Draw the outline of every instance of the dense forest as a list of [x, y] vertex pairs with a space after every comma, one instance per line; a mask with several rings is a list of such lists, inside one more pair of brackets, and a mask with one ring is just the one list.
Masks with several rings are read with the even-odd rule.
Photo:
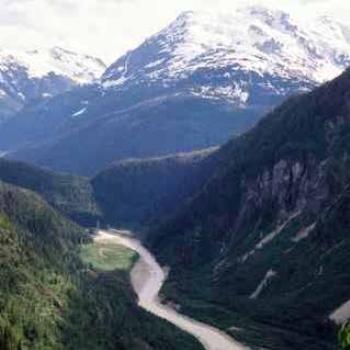
[[101, 271], [83, 263], [80, 257], [81, 244], [89, 242], [90, 238], [85, 230], [63, 217], [36, 194], [30, 191], [0, 183], [0, 313], [0, 348], [4, 350], [35, 349], [94, 349], [179, 349], [200, 349], [199, 345], [190, 337], [173, 327], [139, 309], [136, 305], [136, 298], [129, 283], [128, 271]]
[[183, 201], [201, 185], [209, 175], [215, 164], [214, 157], [209, 157], [218, 149], [214, 147], [200, 151], [171, 155], [164, 157], [141, 159], [132, 159], [114, 163], [91, 180], [96, 200], [100, 207], [106, 221], [111, 224], [119, 226], [129, 226], [141, 229], [153, 223], [158, 219], [171, 214], [176, 208]]

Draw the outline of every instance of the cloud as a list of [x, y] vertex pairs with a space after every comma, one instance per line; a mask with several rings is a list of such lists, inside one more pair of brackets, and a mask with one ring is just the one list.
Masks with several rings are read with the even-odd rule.
[[[137, 46], [147, 37], [158, 31], [165, 26], [184, 10], [231, 11], [236, 7], [242, 4], [256, 3], [259, 1], [241, 0], [119, 0], [0, 0], [0, 42], [1, 46], [18, 45], [28, 47], [61, 45], [70, 49], [83, 51], [100, 57], [110, 63], [127, 50]], [[307, 10], [312, 13], [317, 10], [336, 15], [340, 18], [350, 19], [350, 7], [349, 2], [342, 0], [265, 0], [260, 3], [303, 12]]]

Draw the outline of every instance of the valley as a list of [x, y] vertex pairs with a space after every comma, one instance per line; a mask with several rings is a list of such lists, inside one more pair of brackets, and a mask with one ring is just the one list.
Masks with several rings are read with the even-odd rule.
[[156, 261], [152, 255], [141, 243], [131, 236], [131, 232], [122, 232], [122, 234], [116, 230], [110, 232], [100, 231], [95, 238], [95, 241], [99, 243], [112, 244], [116, 243], [126, 247], [138, 253], [140, 257], [138, 261], [131, 272], [131, 279], [134, 289], [138, 296], [138, 303], [142, 308], [151, 313], [174, 324], [178, 327], [196, 337], [202, 344], [206, 350], [246, 350], [249, 349], [239, 344], [219, 330], [189, 318], [179, 313], [173, 307], [162, 304], [159, 299], [159, 293], [166, 278], [166, 274]]
[[[7, 13], [6, 21], [0, 21], [0, 41], [17, 28], [28, 40], [5, 40], [0, 51], [0, 350], [350, 350], [350, 235], [350, 17], [350, 5], [344, 2], [327, 13], [323, 10], [331, 0], [322, 0], [322, 6], [313, 2], [285, 0], [282, 5], [227, 4], [199, 1], [203, 6], [189, 10], [181, 3], [149, 5], [120, 1], [40, 1], [0, 3], [0, 13]], [[27, 28], [33, 9], [43, 14], [43, 22], [36, 19], [33, 29]], [[130, 39], [129, 51], [123, 49]]]
[[0, 349], [51, 349], [55, 350], [80, 349], [130, 349], [134, 350], [153, 349], [161, 350], [166, 347], [172, 349], [200, 350], [200, 345], [189, 336], [143, 311], [136, 306], [136, 299], [127, 276], [134, 260], [133, 254], [125, 250], [113, 255], [113, 268], [89, 265], [89, 254], [81, 261], [80, 250], [82, 244], [89, 246], [92, 242], [85, 230], [62, 216], [35, 193], [5, 184], [0, 183], [0, 274], [1, 278], [0, 293]]

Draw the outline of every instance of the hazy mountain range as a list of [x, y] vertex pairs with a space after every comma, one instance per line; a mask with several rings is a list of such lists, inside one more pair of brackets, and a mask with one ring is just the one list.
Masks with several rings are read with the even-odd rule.
[[[283, 12], [270, 10], [262, 7], [247, 7], [232, 15], [185, 12], [166, 28], [145, 41], [141, 46], [123, 56], [105, 70], [100, 80], [28, 106], [0, 127], [0, 149], [11, 157], [28, 161], [57, 170], [85, 174], [94, 174], [114, 161], [134, 157], [148, 157], [193, 150], [221, 144], [234, 135], [240, 134], [252, 125], [265, 113], [289, 96], [306, 91], [337, 75], [350, 64], [349, 26], [325, 17], [317, 18], [312, 21], [306, 21]], [[87, 66], [96, 61], [89, 58]]]
[[50, 49], [34, 49], [30, 51], [22, 50], [12, 50], [0, 49], [0, 122], [9, 117], [23, 108], [23, 106], [47, 99], [71, 89], [75, 86], [82, 84], [90, 83], [99, 78], [106, 67], [100, 59], [72, 52], [58, 47]]

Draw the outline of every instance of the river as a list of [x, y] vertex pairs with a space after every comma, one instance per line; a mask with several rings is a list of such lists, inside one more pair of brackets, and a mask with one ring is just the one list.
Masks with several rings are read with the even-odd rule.
[[184, 331], [191, 334], [203, 345], [206, 350], [248, 350], [248, 348], [240, 344], [220, 330], [208, 325], [190, 318], [180, 313], [173, 308], [167, 305], [161, 304], [159, 297], [159, 293], [166, 279], [166, 273], [157, 262], [153, 255], [136, 239], [130, 236], [128, 231], [100, 231], [94, 240], [118, 243], [138, 253], [140, 257], [131, 272], [131, 283], [138, 297], [138, 303], [140, 307], [157, 316], [168, 321]]

